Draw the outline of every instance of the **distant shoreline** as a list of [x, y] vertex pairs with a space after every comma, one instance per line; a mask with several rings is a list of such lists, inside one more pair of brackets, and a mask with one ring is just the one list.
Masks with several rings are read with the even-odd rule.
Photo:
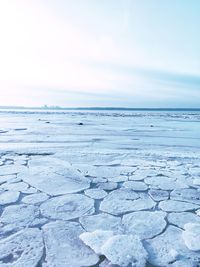
[[0, 106], [0, 109], [19, 110], [60, 110], [80, 110], [105, 111], [103, 110], [110, 111], [200, 111], [200, 108], [135, 108], [117, 107], [50, 107], [52, 106], [46, 107], [33, 107], [15, 106]]

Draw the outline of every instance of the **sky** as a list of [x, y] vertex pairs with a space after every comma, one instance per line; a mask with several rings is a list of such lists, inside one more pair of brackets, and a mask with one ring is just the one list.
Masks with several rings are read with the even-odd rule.
[[0, 106], [34, 106], [91, 107], [101, 106], [122, 107], [200, 107], [200, 0], [65, 0], [0, 0]]

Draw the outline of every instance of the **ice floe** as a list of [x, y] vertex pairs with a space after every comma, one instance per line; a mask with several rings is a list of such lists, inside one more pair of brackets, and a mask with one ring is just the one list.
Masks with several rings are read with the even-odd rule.
[[67, 194], [69, 195], [60, 196], [53, 198], [49, 199], [45, 202], [41, 204], [40, 208], [42, 215], [48, 218], [56, 219], [67, 220], [78, 218], [85, 215], [93, 214], [94, 212], [94, 200], [86, 196], [79, 194]]
[[58, 222], [47, 223], [42, 229], [44, 233], [44, 239], [46, 250], [46, 254], [45, 263], [42, 265], [46, 267], [52, 266], [81, 267], [86, 266], [90, 266], [94, 265], [99, 261], [99, 257], [88, 247], [79, 239], [79, 235], [84, 232], [82, 228], [78, 223], [72, 222], [68, 222], [56, 221]]
[[108, 191], [111, 191], [117, 188], [118, 186], [119, 185], [115, 182], [107, 182], [105, 183], [98, 183], [97, 186], [100, 190], [101, 189]]
[[159, 208], [160, 208], [165, 211], [170, 212], [177, 212], [188, 211], [197, 210], [199, 207], [200, 206], [192, 203], [191, 203], [179, 201], [173, 200], [164, 200], [159, 203]]
[[31, 226], [35, 218], [39, 217], [39, 211], [37, 207], [33, 205], [17, 204], [19, 205], [13, 205], [5, 207], [2, 214], [0, 218], [1, 223], [2, 223], [5, 225], [9, 225], [9, 230], [13, 229], [19, 229], [23, 227], [26, 227]]
[[165, 222], [166, 213], [161, 211], [137, 211], [139, 212], [134, 212], [123, 216], [122, 224], [126, 233], [132, 234], [140, 237], [140, 239], [144, 239], [151, 238], [157, 235], [162, 232], [165, 228], [167, 223]]
[[23, 197], [22, 202], [28, 204], [39, 204], [47, 200], [50, 197], [47, 194], [43, 193], [37, 193], [33, 194]]
[[193, 264], [197, 263], [200, 259], [200, 254], [189, 250], [185, 244], [184, 243], [182, 236], [183, 231], [180, 229], [174, 226], [169, 226], [165, 231], [165, 232], [150, 240], [146, 241], [145, 246], [149, 254], [149, 256], [148, 261], [152, 264], [156, 266], [170, 266], [173, 262], [173, 264], [181, 259], [185, 260], [183, 261], [191, 260]]
[[26, 171], [27, 168], [25, 166], [21, 165], [2, 165], [4, 166], [0, 166], [0, 176], [10, 175], [15, 174]]
[[149, 188], [148, 187], [144, 182], [128, 181], [123, 183], [123, 187], [133, 189], [131, 190], [138, 191], [145, 191]]
[[139, 267], [144, 267], [146, 263], [148, 255], [142, 244], [141, 240], [136, 236], [132, 235], [114, 235], [112, 231], [107, 231], [97, 230], [93, 232], [85, 232], [80, 235], [80, 239], [88, 246], [95, 251], [98, 255], [104, 255], [111, 264], [112, 267], [112, 264], [124, 267], [132, 266]]
[[184, 183], [182, 183], [180, 182], [175, 180], [175, 178], [171, 178], [163, 176], [155, 176], [157, 177], [153, 177], [145, 178], [145, 183], [149, 185], [151, 187], [157, 189], [168, 190], [172, 190], [176, 188], [185, 188], [189, 187]]
[[151, 209], [155, 206], [155, 202], [149, 197], [145, 194], [138, 195], [137, 193], [130, 189], [127, 189], [123, 188], [125, 189], [120, 189], [113, 191], [104, 198], [100, 205], [100, 210], [114, 215], [118, 215], [133, 211], [146, 210]]
[[17, 202], [18, 198], [19, 200], [20, 193], [15, 191], [14, 192], [12, 191], [2, 191], [4, 192], [0, 192], [0, 205], [4, 205], [13, 203]]
[[173, 224], [181, 228], [184, 228], [184, 225], [191, 222], [196, 223], [200, 223], [200, 217], [194, 213], [190, 212], [171, 212], [173, 213], [169, 213], [167, 218], [169, 223], [172, 224]]
[[147, 252], [145, 250], [141, 241], [137, 236], [127, 235], [117, 235], [108, 239], [102, 247], [101, 252], [112, 264], [116, 264], [123, 267], [133, 266], [134, 267], [145, 267], [148, 256]]
[[169, 192], [167, 191], [156, 189], [150, 189], [148, 192], [148, 193], [154, 201], [156, 201], [167, 200], [169, 197]]
[[86, 195], [94, 199], [103, 199], [107, 194], [107, 192], [102, 189], [98, 189], [97, 187], [97, 189], [93, 188], [94, 189], [89, 189], [85, 190], [85, 195]]
[[12, 235], [0, 241], [0, 266], [5, 267], [21, 267], [34, 266], [38, 266], [39, 263], [43, 255], [44, 244], [43, 243], [42, 231], [38, 229], [28, 228], [27, 228]]
[[91, 232], [97, 230], [113, 231], [114, 233], [118, 233], [122, 231], [121, 220], [121, 218], [119, 217], [113, 216], [109, 214], [103, 213], [99, 213], [101, 214], [87, 216], [81, 217], [79, 221], [85, 230]]
[[64, 168], [64, 170], [59, 170], [58, 168], [57, 172], [53, 171], [52, 172], [46, 168], [44, 167], [43, 170], [38, 170], [38, 168], [37, 167], [33, 167], [31, 168], [25, 172], [19, 174], [19, 177], [27, 183], [33, 187], [37, 188], [41, 191], [53, 196], [55, 196], [69, 193], [73, 193], [81, 191], [86, 189], [90, 187], [90, 180], [81, 176], [81, 174], [76, 173], [76, 177], [69, 167], [69, 173], [68, 171], [68, 167]]
[[195, 251], [199, 251], [200, 254], [200, 223], [188, 223], [184, 225], [184, 227], [185, 231], [183, 231], [182, 236], [186, 245], [190, 250]]
[[19, 183], [5, 183], [2, 185], [0, 187], [1, 188], [4, 190], [17, 191], [23, 192], [26, 193], [28, 188], [28, 185], [26, 183], [22, 182], [17, 182]]
[[85, 232], [83, 233], [79, 236], [82, 241], [88, 246], [94, 250], [95, 252], [96, 253], [100, 255], [102, 254], [102, 247], [107, 240], [113, 236], [113, 232], [111, 231], [100, 230], [96, 230], [92, 232]]
[[200, 192], [199, 192], [195, 189], [190, 188], [186, 189], [176, 189], [172, 191], [170, 195], [170, 199], [183, 201], [200, 205]]
[[2, 184], [6, 182], [11, 181], [16, 179], [16, 175], [4, 175], [0, 176], [0, 184]]

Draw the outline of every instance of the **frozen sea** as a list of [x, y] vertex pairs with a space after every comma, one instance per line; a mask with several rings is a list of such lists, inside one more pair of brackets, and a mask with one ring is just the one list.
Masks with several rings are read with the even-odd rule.
[[200, 266], [200, 110], [167, 110], [163, 111], [137, 110], [68, 110], [0, 109], [0, 266], [31, 267], [81, 267], [85, 266], [102, 267], [138, 267], [149, 266], [196, 267]]

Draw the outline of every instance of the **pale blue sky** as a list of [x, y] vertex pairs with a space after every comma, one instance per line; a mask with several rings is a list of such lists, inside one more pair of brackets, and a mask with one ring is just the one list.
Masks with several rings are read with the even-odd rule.
[[74, 106], [113, 106], [136, 107], [200, 107], [200, 4], [200, 0], [55, 0], [1, 0], [0, 5], [0, 31], [1, 35], [0, 48], [0, 105], [22, 105], [26, 106], [57, 105], [69, 107]]

